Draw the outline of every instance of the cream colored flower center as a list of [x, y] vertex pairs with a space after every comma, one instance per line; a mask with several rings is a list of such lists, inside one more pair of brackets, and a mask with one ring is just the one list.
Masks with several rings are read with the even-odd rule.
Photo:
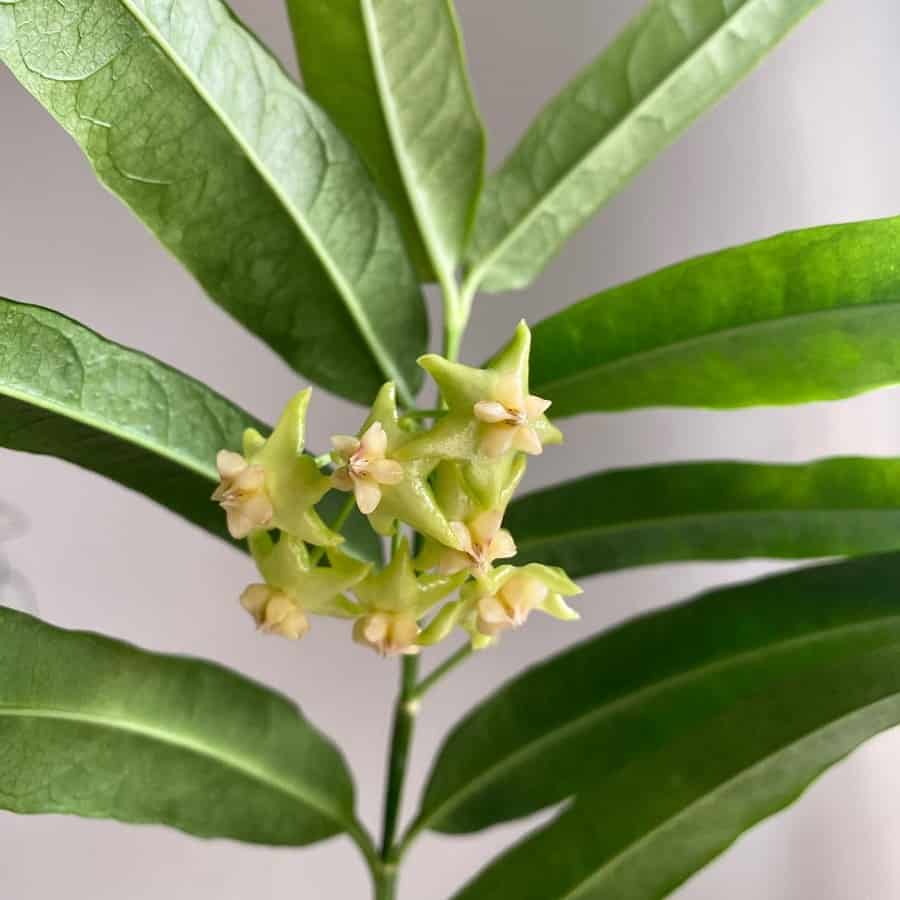
[[387, 436], [381, 423], [376, 421], [359, 438], [343, 435], [332, 436], [332, 443], [335, 454], [343, 463], [334, 473], [333, 483], [339, 490], [353, 490], [359, 510], [366, 515], [374, 512], [381, 500], [382, 493], [381, 485], [395, 485], [403, 479], [403, 469], [398, 461], [386, 458], [387, 446]]
[[281, 636], [291, 640], [298, 640], [306, 634], [310, 626], [306, 616], [295, 599], [285, 592], [264, 584], [254, 584], [247, 587], [241, 596], [241, 604], [253, 617], [261, 631]]
[[247, 537], [252, 531], [268, 525], [274, 514], [274, 508], [265, 488], [265, 471], [262, 466], [249, 464], [240, 454], [222, 449], [217, 456], [217, 467], [221, 482], [212, 495], [212, 499], [218, 502], [225, 511], [229, 533], [236, 539]]
[[409, 655], [417, 654], [421, 649], [415, 644], [419, 634], [419, 628], [415, 618], [408, 614], [384, 612], [375, 612], [357, 619], [352, 633], [354, 640], [373, 649], [382, 656]]
[[541, 441], [534, 425], [550, 406], [550, 402], [536, 396], [525, 394], [520, 378], [514, 375], [505, 375], [498, 379], [491, 399], [479, 401], [473, 406], [473, 414], [484, 426], [484, 434], [479, 448], [489, 457], [499, 457], [513, 448], [532, 455], [539, 455], [543, 449]]

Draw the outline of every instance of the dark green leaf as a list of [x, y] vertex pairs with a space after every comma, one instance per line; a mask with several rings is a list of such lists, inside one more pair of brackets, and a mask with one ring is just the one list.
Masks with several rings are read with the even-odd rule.
[[484, 135], [470, 90], [456, 15], [450, 0], [330, 0], [287, 0], [306, 90], [348, 135], [398, 215], [405, 237], [424, 279], [435, 273], [444, 284], [452, 283], [460, 261], [483, 177]]
[[196, 835], [279, 845], [303, 845], [354, 828], [352, 780], [341, 756], [333, 744], [311, 726], [287, 699], [217, 665], [197, 660], [148, 653], [99, 635], [63, 631], [18, 612], [0, 609], [0, 808], [19, 813], [65, 813], [171, 826]]
[[279, 65], [235, 19], [221, 0], [192, 4], [143, 0], [10, 0], [0, 5], [0, 59], [73, 136], [103, 180], [193, 273], [213, 298], [306, 376], [355, 401], [369, 403], [383, 380], [396, 380], [400, 398], [409, 403], [422, 379], [414, 360], [426, 347], [426, 321], [421, 296], [397, 226], [351, 147], [322, 112], [289, 80]]
[[[773, 809], [797, 793], [824, 767], [815, 743], [833, 733], [835, 760], [865, 737], [900, 720], [900, 554], [895, 553], [796, 571], [708, 593], [689, 603], [632, 620], [518, 676], [467, 716], [445, 742], [431, 774], [418, 826], [449, 832], [468, 832], [530, 813], [580, 793], [601, 790], [606, 811], [590, 829], [590, 844], [577, 845], [591, 864], [605, 856], [604, 844], [626, 847], [644, 837], [656, 855], [652, 865], [642, 856], [643, 868], [654, 871], [666, 860], [680, 866], [680, 853], [653, 843], [655, 830], [664, 828], [673, 840], [701, 843], [715, 836], [717, 852], [737, 835], [729, 823], [738, 808], [728, 802], [718, 807], [713, 791], [746, 778], [747, 791], [736, 790], [734, 801], [744, 812], [743, 828], [759, 818], [756, 804]], [[528, 893], [518, 880], [509, 884], [509, 896], [551, 898], [569, 895], [554, 892]], [[625, 881], [602, 897], [627, 897]], [[687, 803], [679, 805], [693, 787], [700, 789]], [[606, 836], [592, 850], [598, 829]], [[660, 896], [660, 892], [647, 891], [640, 898]], [[465, 897], [492, 896], [473, 891]], [[790, 790], [780, 794], [787, 776]]]
[[[56, 456], [103, 475], [145, 495], [219, 537], [229, 540], [222, 511], [209, 497], [218, 478], [214, 459], [219, 448], [240, 449], [243, 430], [251, 426], [267, 432], [267, 427], [201, 383], [145, 355], [109, 341], [64, 316], [42, 308], [0, 299], [0, 447]], [[362, 557], [381, 560], [381, 542], [358, 514], [350, 527], [351, 551]], [[329, 495], [320, 508], [328, 521], [333, 521], [343, 500]]]
[[754, 67], [791, 28], [822, 0], [653, 0], [604, 53], [591, 63], [545, 108], [498, 172], [488, 179], [469, 254], [470, 282], [492, 292], [524, 287], [536, 277], [565, 241], [652, 159]]
[[511, 504], [504, 523], [514, 535], [519, 552], [516, 562], [538, 562], [563, 567], [573, 577], [668, 561], [752, 558], [805, 558], [857, 554], [900, 549], [900, 459], [834, 458], [807, 464], [783, 465], [730, 462], [697, 462], [611, 471], [571, 481], [529, 495]]
[[900, 380], [900, 271], [896, 263], [900, 246], [900, 218], [800, 230], [694, 259], [593, 296], [541, 322], [533, 331], [532, 391], [554, 401], [553, 413], [559, 416], [651, 406], [741, 407], [757, 404], [784, 404], [839, 399]]

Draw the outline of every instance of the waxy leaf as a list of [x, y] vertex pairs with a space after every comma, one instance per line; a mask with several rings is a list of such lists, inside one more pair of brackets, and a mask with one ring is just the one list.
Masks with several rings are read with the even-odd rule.
[[900, 380], [900, 271], [896, 263], [900, 247], [900, 218], [800, 230], [687, 261], [593, 296], [543, 321], [533, 329], [532, 390], [552, 400], [555, 416], [653, 406], [741, 407], [757, 404], [786, 404], [840, 399]]
[[[900, 723], [900, 605], [896, 590], [900, 561], [896, 554], [784, 575], [709, 595], [690, 605], [635, 622], [534, 672], [531, 684], [541, 709], [553, 692], [560, 703], [587, 681], [599, 695], [611, 694], [572, 725], [569, 746], [558, 748], [551, 736], [541, 749], [541, 769], [574, 786], [563, 770], [573, 764], [587, 778], [573, 804], [555, 820], [500, 857], [455, 896], [460, 900], [514, 896], [519, 900], [639, 900], [664, 897], [756, 823], [788, 806], [820, 775], [869, 738]], [[477, 733], [487, 744], [491, 729]], [[570, 755], [577, 743], [582, 754]]]
[[0, 609], [0, 808], [19, 813], [65, 813], [137, 823], [164, 824], [193, 834], [275, 845], [304, 845], [344, 831], [354, 831], [353, 786], [345, 763], [335, 746], [309, 724], [289, 700], [221, 667], [204, 661], [145, 652], [124, 643], [94, 634], [64, 631], [18, 612]]
[[352, 400], [368, 404], [384, 380], [395, 380], [402, 401], [409, 403], [422, 379], [414, 360], [425, 349], [427, 325], [421, 296], [397, 224], [350, 146], [324, 114], [289, 79], [275, 60], [218, 0], [185, 5], [171, 0], [10, 0], [0, 5], [0, 59], [80, 144], [103, 183], [119, 196], [190, 270], [219, 304], [273, 347], [297, 371]]
[[752, 558], [806, 558], [869, 553], [900, 549], [900, 459], [834, 458], [807, 464], [756, 464], [737, 462], [704, 462], [663, 465], [611, 471], [560, 484], [513, 501], [507, 512], [504, 523], [514, 536], [518, 549], [517, 563], [537, 562], [562, 567], [573, 577], [668, 561]]
[[487, 181], [468, 256], [469, 282], [491, 292], [522, 288], [531, 282], [571, 235], [696, 118], [738, 83], [819, 0], [652, 0], [612, 44], [547, 105], [501, 168]]
[[[463, 894], [466, 898], [508, 896], [535, 898], [582, 897], [568, 878], [588, 866], [604, 871], [603, 893], [584, 892], [583, 897], [658, 897], [666, 892], [657, 888], [628, 893], [642, 879], [657, 879], [668, 889], [727, 845], [742, 830], [795, 797], [822, 770], [871, 735], [900, 721], [900, 554], [895, 553], [795, 571], [707, 593], [688, 603], [639, 617], [539, 665], [511, 681], [467, 716], [447, 739], [433, 768], [417, 827], [464, 833], [524, 815], [577, 795], [577, 810], [546, 833], [569, 837], [571, 854], [553, 837], [558, 856], [544, 845], [528, 847], [536, 863], [546, 866], [552, 877], [525, 863], [526, 852], [512, 852], [523, 873], [504, 859]], [[501, 870], [509, 879], [504, 893], [489, 893]], [[561, 822], [575, 819], [585, 828], [582, 834]]]
[[[209, 499], [218, 480], [214, 458], [219, 449], [240, 450], [243, 430], [249, 426], [268, 432], [266, 426], [200, 382], [148, 356], [109, 341], [68, 318], [47, 309], [0, 299], [0, 447], [55, 456], [100, 474], [141, 493], [219, 537], [229, 540], [223, 511]], [[357, 513], [348, 527], [348, 550], [367, 559], [381, 560], [381, 543]], [[344, 498], [332, 493], [318, 507], [327, 522], [333, 521]]]
[[287, 0], [305, 88], [351, 140], [396, 213], [423, 279], [435, 273], [443, 284], [452, 283], [461, 259], [483, 177], [485, 139], [468, 81], [460, 33], [452, 3], [443, 0]]

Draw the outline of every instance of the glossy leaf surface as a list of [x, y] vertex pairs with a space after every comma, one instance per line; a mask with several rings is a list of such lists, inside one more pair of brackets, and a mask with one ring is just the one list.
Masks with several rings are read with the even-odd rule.
[[483, 177], [484, 137], [468, 81], [460, 33], [452, 3], [445, 0], [287, 0], [305, 88], [352, 141], [397, 215], [423, 278], [435, 272], [443, 283], [451, 282], [460, 261]]
[[335, 746], [311, 726], [289, 700], [219, 666], [204, 661], [148, 653], [96, 634], [64, 631], [12, 610], [0, 608], [0, 793], [0, 808], [20, 813], [61, 813], [171, 826], [196, 835], [278, 845], [304, 845], [353, 828], [353, 787], [345, 764]]
[[[240, 449], [243, 430], [248, 427], [269, 431], [258, 420], [196, 380], [148, 356], [109, 341], [68, 318], [47, 309], [0, 299], [0, 447], [55, 456], [100, 474], [141, 493], [219, 537], [229, 540], [222, 510], [209, 499], [218, 478], [214, 461], [221, 448]], [[381, 543], [358, 514], [348, 527], [353, 552], [366, 558], [381, 559]], [[343, 498], [331, 493], [319, 507], [327, 521], [334, 521]]]
[[[817, 773], [868, 736], [900, 720], [900, 596], [896, 590], [900, 553], [805, 569], [707, 593], [688, 603], [634, 619], [535, 667], [509, 682], [457, 725], [440, 751], [428, 784], [419, 826], [450, 832], [469, 832], [536, 811], [572, 796], [600, 792], [602, 807], [586, 799], [590, 825], [582, 840], [566, 827], [576, 857], [610, 866], [633, 844], [635, 861], [645, 841], [657, 864], [640, 855], [630, 873], [657, 873], [664, 858], [673, 868], [659, 874], [677, 883], [672, 871], [682, 864], [680, 851], [653, 842], [658, 829], [687, 847], [705, 845], [703, 863], [733, 840], [741, 829], [796, 796]], [[531, 893], [524, 874], [507, 888], [514, 896], [557, 898], [555, 879], [535, 881], [539, 893]], [[715, 793], [743, 780], [751, 787], [720, 804]], [[615, 886], [605, 881], [607, 893], [586, 896], [628, 896], [628, 878]], [[497, 876], [490, 874], [464, 897], [480, 897]], [[561, 849], [560, 880], [568, 878], [567, 854]], [[544, 847], [531, 851], [552, 869]], [[502, 871], [509, 876], [514, 867], [501, 861]], [[662, 896], [661, 890], [634, 896]]]
[[895, 264], [900, 247], [900, 219], [893, 218], [797, 231], [690, 260], [589, 298], [539, 323], [533, 330], [532, 390], [553, 401], [552, 414], [560, 416], [652, 406], [740, 407], [763, 404], [785, 404], [840, 399], [900, 380], [900, 272]]
[[807, 464], [780, 465], [733, 462], [697, 462], [609, 471], [557, 485], [513, 501], [504, 520], [519, 548], [516, 563], [537, 562], [563, 567], [573, 578], [640, 565], [683, 560], [716, 560], [750, 558], [807, 558], [858, 554], [900, 549], [900, 459], [834, 458]]
[[0, 59], [80, 144], [103, 183], [119, 196], [195, 276], [220, 305], [263, 339], [302, 374], [357, 402], [370, 403], [382, 381], [396, 380], [400, 397], [409, 402], [422, 378], [414, 361], [427, 345], [424, 307], [397, 225], [351, 147], [323, 113], [290, 80], [279, 65], [219, 0], [193, 4], [162, 0], [15, 0], [0, 4]]
[[572, 234], [695, 119], [736, 85], [819, 0], [652, 0], [605, 52], [590, 64], [547, 105], [500, 169], [488, 179], [468, 258], [471, 281], [492, 293], [529, 285]]

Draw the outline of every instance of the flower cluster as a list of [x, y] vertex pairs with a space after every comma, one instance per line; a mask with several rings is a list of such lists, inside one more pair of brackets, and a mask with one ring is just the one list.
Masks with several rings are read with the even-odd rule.
[[[216, 458], [221, 482], [212, 497], [225, 509], [231, 536], [247, 539], [263, 581], [246, 588], [240, 601], [262, 631], [297, 640], [308, 631], [310, 614], [352, 619], [352, 638], [384, 655], [410, 654], [446, 638], [456, 626], [466, 630], [475, 649], [490, 645], [502, 631], [522, 625], [534, 609], [567, 621], [578, 617], [563, 599], [581, 592], [562, 570], [534, 563], [522, 566], [494, 563], [516, 557], [515, 539], [502, 525], [506, 508], [524, 473], [528, 455], [540, 454], [545, 446], [563, 439], [545, 415], [550, 403], [528, 393], [529, 330], [523, 321], [508, 345], [482, 370], [427, 354], [418, 361], [437, 383], [443, 404], [430, 428], [398, 411], [393, 383], [383, 385], [358, 436], [333, 436], [331, 456], [323, 460], [304, 453], [306, 415], [310, 396], [309, 388], [292, 399], [268, 439], [251, 429], [244, 433], [243, 454], [223, 449]], [[394, 552], [384, 569], [341, 550], [344, 537], [321, 520], [315, 507], [330, 488], [353, 493], [350, 500], [380, 536], [394, 536]], [[419, 534], [422, 543], [415, 555], [397, 530], [405, 524]]]

